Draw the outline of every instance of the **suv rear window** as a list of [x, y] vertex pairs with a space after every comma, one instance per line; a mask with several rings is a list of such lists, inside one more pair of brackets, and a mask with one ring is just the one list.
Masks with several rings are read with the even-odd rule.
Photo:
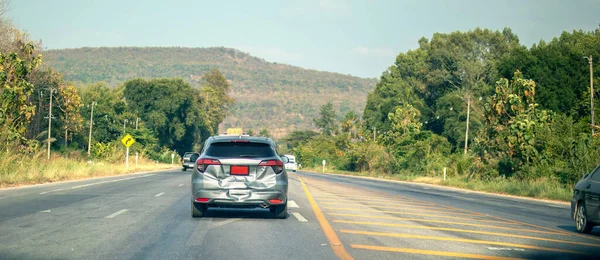
[[199, 154], [195, 153], [186, 153], [185, 155], [184, 153], [184, 158], [190, 158], [194, 156], [199, 156]]
[[213, 157], [245, 158], [262, 157], [272, 157], [276, 155], [275, 151], [271, 147], [269, 144], [264, 143], [242, 142], [218, 142], [210, 145], [206, 150], [205, 155]]

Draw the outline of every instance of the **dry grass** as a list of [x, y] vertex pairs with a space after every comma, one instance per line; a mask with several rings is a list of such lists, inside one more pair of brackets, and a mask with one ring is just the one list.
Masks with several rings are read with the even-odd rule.
[[124, 162], [115, 163], [105, 162], [96, 162], [92, 163], [76, 156], [72, 156], [68, 159], [57, 155], [53, 156], [49, 161], [43, 153], [32, 156], [23, 155], [5, 151], [0, 153], [0, 188], [17, 186], [71, 180], [83, 179], [95, 177], [119, 175], [130, 173], [173, 168], [173, 166], [168, 164], [158, 164], [148, 160], [140, 158], [137, 167], [135, 164], [135, 158], [130, 158], [130, 163], [127, 169]]

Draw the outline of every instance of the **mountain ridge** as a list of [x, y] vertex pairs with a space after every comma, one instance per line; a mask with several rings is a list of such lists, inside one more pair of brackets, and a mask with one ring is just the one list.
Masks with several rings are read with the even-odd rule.
[[44, 51], [44, 59], [47, 64], [63, 74], [66, 80], [83, 84], [89, 84], [102, 81], [111, 86], [117, 86], [130, 79], [137, 78], [167, 78], [180, 77], [194, 86], [202, 85], [201, 76], [213, 68], [221, 70], [231, 84], [231, 96], [237, 101], [231, 108], [231, 113], [219, 128], [240, 127], [257, 132], [264, 127], [275, 137], [279, 138], [293, 130], [304, 129], [314, 129], [311, 119], [317, 116], [320, 106], [331, 100], [341, 117], [347, 112], [352, 111], [360, 115], [365, 104], [368, 92], [374, 88], [376, 80], [337, 73], [302, 68], [297, 66], [268, 61], [237, 49], [221, 47], [83, 47], [81, 48], [53, 49]]

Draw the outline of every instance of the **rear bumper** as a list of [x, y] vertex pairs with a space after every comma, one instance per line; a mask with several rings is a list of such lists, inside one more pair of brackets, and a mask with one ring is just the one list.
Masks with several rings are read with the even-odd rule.
[[[277, 190], [263, 190], [241, 189], [230, 189], [228, 190], [197, 190], [192, 197], [193, 202], [207, 204], [210, 206], [221, 207], [257, 207], [260, 205], [278, 205], [287, 203], [287, 195]], [[268, 201], [272, 199], [279, 199], [284, 203], [273, 204]], [[209, 198], [208, 202], [196, 202], [197, 198]]]
[[182, 165], [182, 167], [188, 168], [192, 168], [196, 165], [195, 164], [194, 162], [184, 162]]

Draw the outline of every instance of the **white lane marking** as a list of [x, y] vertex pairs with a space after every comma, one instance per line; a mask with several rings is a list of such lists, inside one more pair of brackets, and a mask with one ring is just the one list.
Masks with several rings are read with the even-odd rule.
[[113, 218], [128, 211], [128, 209], [124, 209], [120, 210], [112, 214], [105, 217], [105, 218], [110, 219], [108, 218]]
[[212, 218], [203, 218], [198, 221], [198, 222], [193, 233], [192, 234], [189, 238], [185, 245], [187, 247], [195, 246], [199, 246], [202, 245], [208, 231], [212, 222]]
[[288, 202], [288, 208], [300, 208], [296, 203], [295, 201], [291, 200], [289, 201]]
[[134, 177], [119, 179], [115, 180], [105, 181], [94, 183], [80, 185], [74, 186], [70, 188], [66, 188], [53, 190], [40, 193], [39, 194], [41, 195], [54, 192], [66, 190], [71, 189], [76, 189], [80, 188], [87, 187], [100, 184], [108, 183], [121, 181], [134, 179], [138, 178], [142, 178], [152, 176], [157, 174], [150, 174], [148, 175], [138, 176]]
[[234, 219], [230, 219], [222, 221], [212, 224], [213, 225], [209, 228], [212, 229], [229, 224], [239, 220], [241, 220], [241, 218], [232, 218]]
[[38, 211], [40, 212], [47, 213], [51, 213], [51, 211], [49, 208], [48, 210]]
[[425, 187], [423, 187], [423, 189], [428, 190], [431, 188]]
[[155, 197], [159, 197], [165, 194], [166, 193], [163, 192], [156, 194]]
[[308, 222], [308, 220], [303, 217], [300, 213], [296, 212], [292, 212], [291, 214], [300, 222]]
[[60, 191], [61, 191], [66, 189], [55, 189], [57, 190], [53, 190], [39, 193], [41, 195], [48, 193]]
[[557, 205], [547, 204], [547, 206], [557, 208], [565, 208], [568, 206], [564, 205], [566, 206]]
[[179, 184], [178, 187], [180, 187], [184, 186], [184, 184]]

